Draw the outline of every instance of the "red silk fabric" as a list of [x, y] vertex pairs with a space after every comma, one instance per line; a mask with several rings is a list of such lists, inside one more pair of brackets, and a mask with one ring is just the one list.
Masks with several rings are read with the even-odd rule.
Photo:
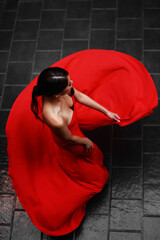
[[[20, 94], [15, 101], [11, 109], [6, 125], [7, 149], [9, 161], [9, 175], [16, 193], [22, 205], [28, 214], [34, 225], [41, 231], [49, 235], [56, 236], [67, 234], [77, 228], [85, 215], [86, 207], [86, 203], [89, 199], [102, 190], [108, 179], [109, 173], [103, 163], [103, 154], [95, 143], [93, 150], [84, 154], [82, 145], [72, 145], [67, 144], [53, 133], [47, 125], [42, 123], [36, 119], [30, 108], [32, 90], [37, 81], [37, 76]], [[153, 80], [144, 65], [134, 58], [126, 54], [111, 50], [89, 49], [72, 54], [62, 59], [50, 66], [63, 68], [69, 72], [70, 77], [73, 82], [73, 87], [89, 96], [112, 112], [117, 113], [120, 117], [120, 122], [114, 121], [102, 113], [79, 103], [72, 97], [74, 104], [74, 110], [72, 120], [68, 127], [73, 134], [84, 137], [80, 129], [89, 130], [110, 124], [116, 124], [123, 126], [130, 124], [148, 115], [153, 113], [153, 108], [157, 107], [158, 103], [158, 98], [156, 89]], [[42, 108], [41, 96], [37, 98], [40, 109]], [[39, 116], [42, 117], [40, 111]]]

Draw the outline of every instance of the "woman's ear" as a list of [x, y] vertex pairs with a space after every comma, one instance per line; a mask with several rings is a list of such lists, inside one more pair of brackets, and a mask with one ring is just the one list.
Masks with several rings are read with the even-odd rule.
[[59, 94], [55, 94], [56, 99], [57, 98], [61, 96], [60, 92]]

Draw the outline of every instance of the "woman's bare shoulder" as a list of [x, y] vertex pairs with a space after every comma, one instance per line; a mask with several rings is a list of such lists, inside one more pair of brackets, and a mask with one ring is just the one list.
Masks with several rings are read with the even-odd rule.
[[47, 104], [43, 107], [42, 113], [42, 117], [45, 123], [50, 127], [52, 126], [52, 127], [56, 126], [55, 127], [62, 124], [63, 122], [63, 120], [60, 114], [60, 106], [56, 105], [53, 108], [53, 105]]

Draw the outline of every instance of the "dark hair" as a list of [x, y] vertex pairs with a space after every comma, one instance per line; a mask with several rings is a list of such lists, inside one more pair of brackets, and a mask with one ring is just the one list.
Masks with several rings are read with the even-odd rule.
[[55, 94], [58, 94], [66, 88], [68, 84], [68, 77], [69, 73], [65, 69], [58, 67], [50, 67], [45, 69], [39, 74], [38, 78], [37, 85], [33, 87], [32, 96], [31, 109], [37, 119], [39, 119], [44, 125], [44, 121], [38, 116], [39, 111], [38, 110], [38, 103], [36, 97], [42, 95], [49, 96], [49, 97]]

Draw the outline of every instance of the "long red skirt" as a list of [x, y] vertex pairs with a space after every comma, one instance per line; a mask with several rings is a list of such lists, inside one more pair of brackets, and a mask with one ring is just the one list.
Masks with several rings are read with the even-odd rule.
[[[89, 152], [84, 153], [82, 145], [72, 145], [67, 144], [54, 134], [46, 124], [43, 125], [40, 121], [36, 119], [30, 108], [32, 91], [33, 87], [37, 82], [37, 76], [20, 94], [17, 98], [12, 107], [6, 125], [7, 149], [9, 161], [9, 175], [16, 193], [21, 203], [34, 225], [41, 231], [49, 235], [57, 236], [66, 234], [71, 232], [79, 226], [85, 214], [87, 201], [102, 190], [108, 179], [109, 173], [103, 163], [103, 154], [95, 143], [94, 148]], [[126, 54], [111, 50], [88, 49], [72, 54], [51, 65], [53, 67], [60, 67], [67, 70], [73, 82], [73, 87], [89, 96], [112, 112], [117, 113], [120, 117], [120, 122], [115, 121], [98, 111], [76, 102], [75, 97], [72, 96], [74, 103], [74, 110], [72, 120], [68, 127], [73, 135], [84, 136], [81, 130], [90, 130], [110, 124], [116, 124], [123, 126], [130, 124], [144, 117], [153, 113], [153, 108], [157, 107], [158, 103], [158, 98], [156, 89], [153, 80], [143, 64], [136, 59]], [[42, 106], [42, 101], [41, 96], [37, 98], [40, 110]], [[41, 118], [41, 111], [39, 115]]]

